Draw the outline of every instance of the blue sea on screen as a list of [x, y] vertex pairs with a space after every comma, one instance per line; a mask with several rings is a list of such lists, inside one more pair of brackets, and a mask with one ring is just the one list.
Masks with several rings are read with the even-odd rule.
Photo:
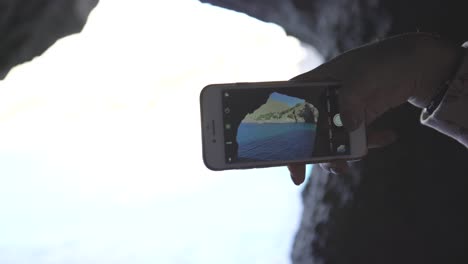
[[316, 125], [309, 123], [241, 123], [238, 129], [237, 140], [239, 146], [238, 153], [238, 158], [257, 160], [273, 161], [278, 160], [294, 160], [311, 158], [313, 150], [316, 132]]

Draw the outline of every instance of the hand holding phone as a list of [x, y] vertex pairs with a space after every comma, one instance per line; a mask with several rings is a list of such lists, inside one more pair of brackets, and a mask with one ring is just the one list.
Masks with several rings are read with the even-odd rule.
[[[343, 122], [348, 129], [353, 130], [363, 124], [368, 126], [383, 113], [408, 101], [419, 108], [424, 108], [428, 106], [441, 85], [451, 79], [458, 68], [460, 58], [463, 58], [465, 50], [456, 43], [444, 39], [433, 34], [423, 33], [411, 33], [388, 38], [344, 53], [312, 70], [293, 79], [300, 82], [310, 82], [328, 80], [339, 81], [342, 85], [340, 96], [341, 116]], [[368, 131], [369, 147], [389, 144], [395, 140], [395, 134], [390, 131]], [[294, 182], [298, 184], [303, 183], [305, 176], [304, 164], [291, 164], [289, 168]], [[320, 165], [331, 172], [346, 171], [347, 162], [334, 162]]]
[[292, 82], [271, 82], [267, 83], [239, 83], [210, 85], [204, 88], [200, 97], [202, 121], [203, 158], [207, 167], [213, 170], [238, 169], [279, 166], [295, 163], [315, 163], [343, 159], [358, 159], [367, 153], [366, 137], [364, 125], [352, 132], [348, 132], [343, 126], [338, 105], [338, 97], [340, 90], [340, 84], [331, 82], [310, 82], [306, 83]]

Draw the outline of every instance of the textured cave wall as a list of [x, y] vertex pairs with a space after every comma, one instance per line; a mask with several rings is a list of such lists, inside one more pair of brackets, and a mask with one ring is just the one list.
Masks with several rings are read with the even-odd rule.
[[[294, 264], [320, 263], [468, 263], [468, 151], [452, 139], [419, 124], [420, 110], [406, 104], [378, 119], [377, 126], [396, 129], [399, 139], [394, 145], [378, 150], [371, 150], [368, 156], [353, 166], [353, 170], [346, 175], [333, 175], [326, 173], [316, 166], [303, 192], [304, 209], [301, 224], [297, 232], [291, 255]], [[336, 54], [378, 38], [399, 33], [419, 31], [436, 32], [461, 44], [468, 39], [468, 25], [465, 20], [468, 8], [468, 1], [420, 0], [408, 1], [400, 0], [203, 0], [207, 2], [243, 12], [267, 22], [273, 22], [284, 27], [287, 33], [313, 45], [328, 59]]]
[[460, 0], [446, 1], [442, 0], [336, 0], [199, 0], [202, 2], [209, 3], [248, 14], [263, 21], [275, 23], [282, 26], [286, 32], [315, 47], [327, 60], [339, 53], [382, 37], [404, 32], [424, 31], [442, 33], [446, 36], [460, 42], [468, 39], [468, 28], [465, 19], [468, 1]]
[[201, 2], [205, 2], [242, 12], [267, 22], [272, 22], [282, 26], [288, 34], [295, 36], [303, 41], [312, 44], [326, 59], [336, 55], [337, 51], [345, 50], [356, 46], [380, 36], [384, 36], [389, 31], [389, 17], [383, 12], [382, 8], [378, 5], [379, 1], [371, 0], [350, 1], [346, 0], [322, 1], [273, 0], [258, 0], [254, 1], [246, 0], [201, 0]]
[[68, 35], [80, 32], [85, 24], [89, 14], [98, 3], [98, 0], [0, 0], [0, 80], [6, 76], [12, 67], [28, 61], [41, 54], [45, 51], [59, 39]]

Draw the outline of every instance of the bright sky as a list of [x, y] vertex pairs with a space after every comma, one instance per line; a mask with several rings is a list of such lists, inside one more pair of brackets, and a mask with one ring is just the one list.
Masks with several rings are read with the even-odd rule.
[[289, 263], [289, 251], [300, 214], [300, 190], [291, 183], [286, 168], [211, 173], [202, 163], [199, 117], [199, 92], [207, 83], [286, 80], [319, 63], [320, 59], [311, 48], [307, 48], [294, 38], [288, 37], [280, 27], [258, 21], [244, 15], [188, 0], [171, 1], [139, 0], [130, 2], [121, 0], [102, 0], [82, 33], [61, 40], [42, 56], [13, 70], [0, 85], [0, 242], [0, 263], [273, 263]]

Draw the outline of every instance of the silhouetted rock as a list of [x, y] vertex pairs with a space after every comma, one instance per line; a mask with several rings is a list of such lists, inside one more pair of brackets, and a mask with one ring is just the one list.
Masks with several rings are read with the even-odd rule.
[[80, 32], [85, 24], [88, 16], [94, 7], [98, 4], [98, 0], [2, 0], [0, 3], [0, 80], [5, 77], [12, 67], [30, 60], [36, 56], [40, 55], [58, 40], [63, 37], [71, 34]]

